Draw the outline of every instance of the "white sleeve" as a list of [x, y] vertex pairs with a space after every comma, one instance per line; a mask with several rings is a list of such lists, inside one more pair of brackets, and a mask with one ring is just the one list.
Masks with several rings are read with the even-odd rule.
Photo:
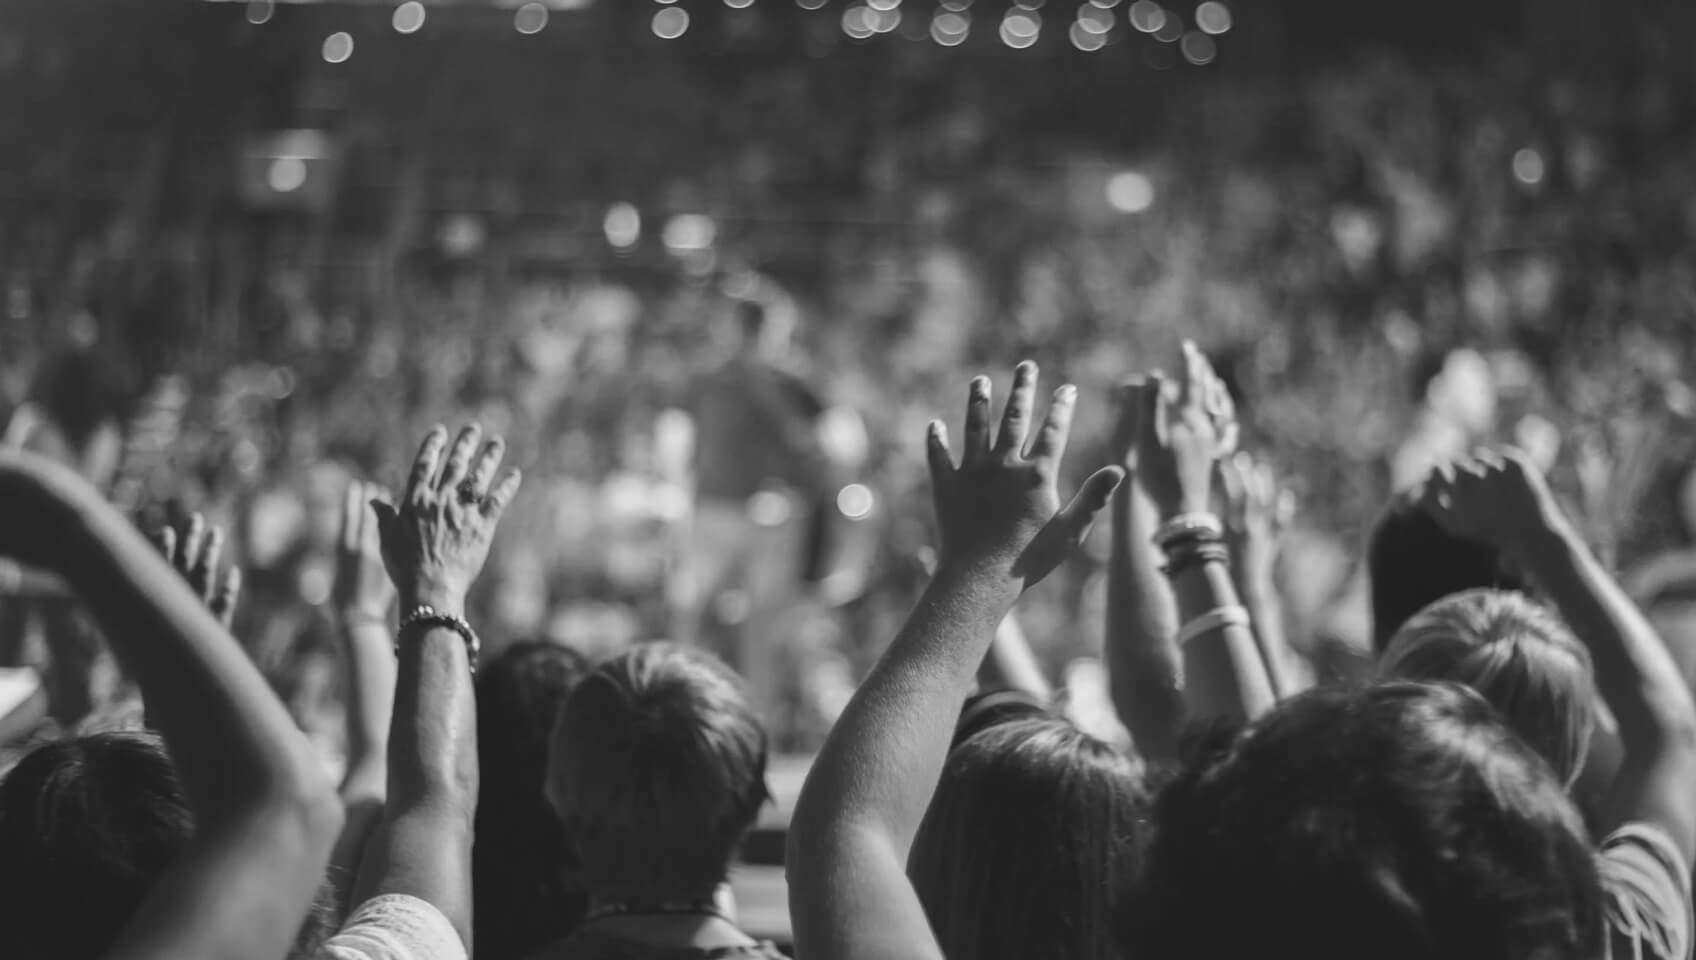
[[428, 902], [407, 895], [383, 895], [367, 900], [351, 915], [338, 934], [325, 944], [315, 960], [469, 960], [466, 949], [452, 925], [443, 914]]

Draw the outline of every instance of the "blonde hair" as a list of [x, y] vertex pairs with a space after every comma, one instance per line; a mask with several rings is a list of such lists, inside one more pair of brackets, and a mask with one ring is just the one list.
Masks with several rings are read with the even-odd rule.
[[1495, 708], [1507, 725], [1539, 753], [1569, 788], [1583, 769], [1596, 719], [1597, 703], [1590, 654], [1556, 615], [1519, 593], [1480, 589], [1457, 593], [1429, 605], [1405, 623], [1391, 639], [1378, 665], [1379, 678], [1458, 682], [1476, 691]]

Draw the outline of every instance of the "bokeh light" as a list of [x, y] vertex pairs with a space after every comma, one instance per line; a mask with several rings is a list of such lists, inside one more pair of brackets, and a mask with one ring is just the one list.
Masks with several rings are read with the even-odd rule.
[[868, 39], [876, 33], [871, 18], [873, 12], [867, 7], [863, 5], [854, 5], [844, 11], [842, 19], [842, 28], [849, 37], [856, 40]]
[[304, 160], [297, 157], [277, 157], [267, 166], [266, 177], [267, 185], [276, 193], [291, 193], [300, 189], [305, 185], [308, 175], [308, 169]]
[[398, 32], [404, 34], [412, 34], [421, 29], [426, 19], [426, 10], [423, 4], [417, 0], [408, 0], [396, 8], [392, 17], [393, 28]]
[[1130, 214], [1143, 212], [1153, 205], [1154, 199], [1154, 187], [1152, 181], [1144, 174], [1134, 171], [1123, 171], [1109, 178], [1106, 189], [1106, 197], [1109, 205], [1119, 212]]
[[249, 22], [256, 25], [261, 25], [270, 21], [275, 13], [275, 0], [250, 0], [246, 9], [246, 17]]
[[669, 40], [680, 38], [686, 33], [690, 25], [690, 16], [686, 10], [676, 7], [669, 7], [657, 12], [652, 21], [651, 28], [656, 37]]
[[1107, 45], [1107, 40], [1104, 34], [1093, 31], [1082, 21], [1077, 21], [1072, 24], [1069, 31], [1069, 36], [1072, 43], [1078, 50], [1085, 52], [1094, 52], [1102, 49]]
[[1130, 24], [1138, 31], [1152, 34], [1163, 28], [1169, 18], [1163, 8], [1154, 0], [1137, 0], [1129, 6], [1128, 17]]
[[350, 59], [353, 53], [354, 41], [351, 35], [346, 32], [336, 32], [326, 38], [322, 46], [322, 56], [325, 61], [334, 64], [343, 63]]
[[1163, 23], [1152, 35], [1158, 40], [1165, 43], [1173, 43], [1179, 41], [1184, 35], [1185, 31], [1182, 22], [1175, 16], [1163, 16]]
[[879, 10], [874, 8], [869, 10], [867, 14], [868, 26], [876, 33], [889, 33], [897, 29], [902, 21], [901, 11], [897, 9]]
[[970, 30], [970, 19], [961, 13], [943, 12], [933, 18], [930, 28], [932, 39], [942, 46], [958, 46], [968, 38]]
[[641, 228], [641, 217], [636, 207], [628, 203], [617, 203], [608, 209], [603, 221], [603, 230], [609, 244], [620, 249], [627, 249], [634, 246], [640, 240]]
[[1528, 186], [1534, 186], [1542, 183], [1546, 175], [1546, 164], [1543, 156], [1537, 149], [1527, 147], [1517, 151], [1512, 158], [1512, 170], [1515, 178], [1521, 183]]
[[1196, 8], [1195, 19], [1198, 28], [1205, 33], [1213, 35], [1223, 34], [1230, 30], [1233, 24], [1232, 14], [1225, 4], [1216, 0], [1207, 0]]
[[866, 0], [866, 5], [875, 11], [885, 12], [897, 9], [901, 4], [901, 0]]
[[717, 227], [712, 218], [698, 214], [681, 214], [671, 218], [665, 225], [662, 238], [666, 247], [675, 253], [684, 253], [710, 249], [716, 239]]
[[744, 9], [752, 6], [754, 0], [724, 0], [726, 6], [735, 9]]
[[514, 25], [516, 30], [522, 34], [531, 35], [539, 33], [546, 27], [549, 17], [549, 12], [547, 7], [540, 2], [524, 3], [515, 13]]
[[1077, 15], [1077, 24], [1083, 29], [1095, 34], [1106, 34], [1111, 32], [1115, 21], [1113, 15], [1110, 11], [1092, 4], [1085, 4], [1079, 8]]
[[1180, 42], [1180, 49], [1186, 60], [1194, 65], [1204, 65], [1213, 61], [1217, 54], [1217, 46], [1212, 37], [1204, 33], [1192, 31], [1184, 34]]
[[828, 0], [796, 0], [798, 6], [805, 10], [819, 10], [825, 6]]
[[941, 0], [939, 5], [942, 11], [961, 13], [969, 10], [972, 5], [973, 0]]
[[875, 498], [871, 490], [863, 484], [854, 483], [841, 488], [836, 499], [837, 508], [843, 516], [852, 520], [862, 519], [870, 514], [875, 502]]

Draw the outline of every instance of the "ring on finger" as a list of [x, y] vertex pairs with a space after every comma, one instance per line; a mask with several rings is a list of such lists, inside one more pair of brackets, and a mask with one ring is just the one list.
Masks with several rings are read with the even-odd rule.
[[482, 497], [477, 485], [473, 480], [468, 479], [457, 485], [458, 500], [465, 505], [471, 505], [480, 501]]

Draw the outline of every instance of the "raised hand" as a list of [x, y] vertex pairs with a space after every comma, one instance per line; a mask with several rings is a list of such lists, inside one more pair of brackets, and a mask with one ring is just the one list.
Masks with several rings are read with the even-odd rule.
[[1294, 492], [1280, 485], [1275, 469], [1245, 452], [1240, 452], [1219, 462], [1219, 473], [1226, 506], [1225, 528], [1233, 551], [1244, 574], [1256, 578], [1257, 583], [1269, 583], [1283, 536], [1294, 516], [1296, 505]]
[[225, 540], [222, 528], [207, 523], [201, 514], [195, 512], [181, 534], [169, 526], [161, 528], [155, 535], [155, 541], [168, 561], [186, 580], [226, 630], [231, 627], [242, 584], [242, 570], [232, 562], [225, 570], [222, 577], [217, 576]]
[[374, 501], [386, 504], [391, 501], [388, 492], [379, 486], [354, 479], [350, 482], [346, 494], [337, 546], [335, 578], [332, 595], [338, 614], [349, 623], [387, 624], [396, 590], [385, 569], [377, 514], [371, 505]]
[[1059, 468], [1069, 434], [1077, 391], [1071, 384], [1058, 388], [1034, 440], [1030, 435], [1038, 368], [1028, 361], [1020, 364], [997, 432], [992, 438], [989, 379], [974, 378], [969, 389], [961, 463], [956, 468], [941, 422], [931, 423], [927, 449], [941, 539], [938, 573], [988, 572], [1017, 581], [1022, 590], [1040, 581], [1078, 545], [1124, 475], [1119, 467], [1105, 467], [1088, 478], [1070, 503], [1062, 509], [1057, 488]]
[[1451, 535], [1486, 543], [1516, 557], [1540, 544], [1547, 535], [1564, 530], [1567, 521], [1540, 472], [1521, 451], [1508, 449], [1500, 451], [1478, 451], [1473, 457], [1439, 467], [1429, 476], [1420, 500], [1420, 507]]
[[1137, 456], [1140, 482], [1164, 517], [1209, 510], [1215, 464], [1235, 451], [1238, 435], [1234, 407], [1226, 389], [1193, 341], [1183, 342], [1184, 369], [1173, 398], [1161, 373], [1149, 374], [1143, 385]]
[[473, 424], [464, 428], [448, 450], [446, 429], [438, 425], [429, 432], [415, 460], [404, 497], [398, 507], [373, 499], [371, 506], [376, 513], [384, 563], [405, 608], [426, 604], [447, 615], [462, 616], [466, 594], [485, 562], [498, 521], [521, 484], [519, 471], [509, 468], [496, 480], [505, 442], [497, 436], [479, 449], [480, 426]]

